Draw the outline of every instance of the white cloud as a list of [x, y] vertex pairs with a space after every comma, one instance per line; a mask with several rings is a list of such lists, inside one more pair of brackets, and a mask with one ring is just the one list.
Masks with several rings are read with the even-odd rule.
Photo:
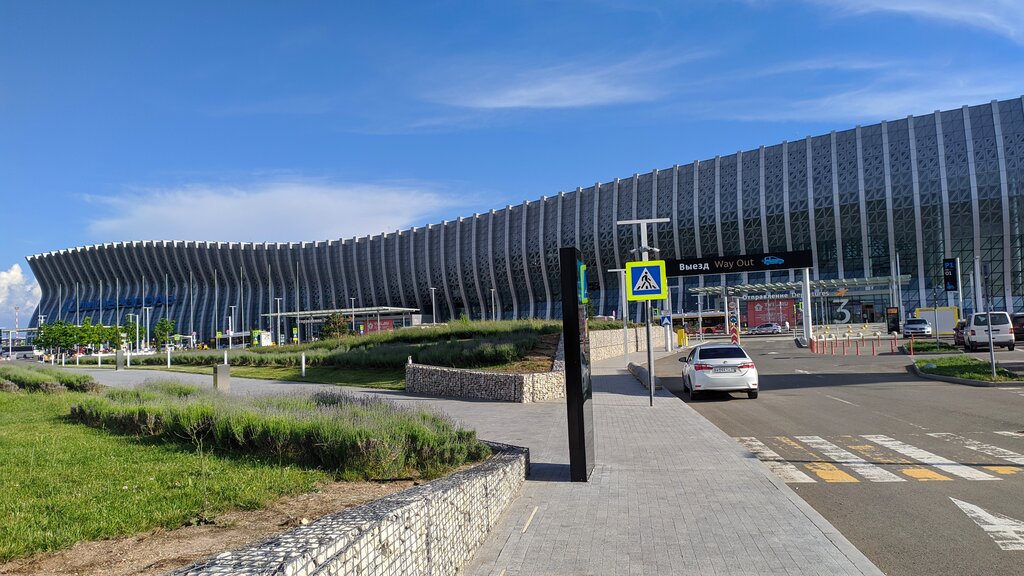
[[656, 85], [652, 80], [660, 76], [656, 72], [673, 68], [683, 63], [706, 57], [708, 53], [690, 52], [675, 54], [652, 54], [609, 63], [595, 63], [574, 62], [545, 66], [489, 65], [464, 65], [457, 68], [464, 74], [463, 78], [442, 80], [447, 87], [433, 92], [428, 98], [441, 103], [458, 107], [486, 110], [519, 109], [558, 109], [592, 107], [648, 102], [660, 99], [669, 94], [669, 87]]
[[116, 196], [92, 197], [87, 198], [102, 207], [103, 216], [89, 224], [89, 233], [100, 241], [133, 240], [189, 240], [277, 242], [326, 240], [386, 232], [419, 224], [442, 209], [450, 208], [459, 204], [436, 192], [421, 186], [354, 183], [329, 183], [305, 180], [279, 181], [247, 185], [224, 185], [198, 184], [166, 189], [147, 189]]
[[830, 93], [810, 98], [784, 99], [786, 98], [728, 102], [718, 110], [728, 110], [726, 117], [741, 120], [774, 121], [823, 121], [876, 122], [904, 117], [910, 114], [920, 114], [936, 110], [954, 109], [966, 104], [975, 104], [991, 100], [1020, 96], [1020, 85], [1011, 80], [1003, 80], [978, 76], [941, 76], [928, 78], [912, 77], [908, 74], [896, 74], [852, 88], [839, 88]]
[[1024, 3], [1019, 0], [810, 0], [816, 3], [839, 9], [848, 13], [859, 14], [877, 12], [894, 12], [957, 23], [985, 29], [1006, 36], [1019, 42], [1024, 41]]
[[15, 324], [15, 307], [19, 307], [18, 315], [19, 325], [23, 327], [29, 325], [29, 320], [39, 301], [42, 292], [37, 282], [29, 276], [25, 275], [20, 264], [15, 263], [6, 271], [0, 269], [0, 326], [12, 328]]

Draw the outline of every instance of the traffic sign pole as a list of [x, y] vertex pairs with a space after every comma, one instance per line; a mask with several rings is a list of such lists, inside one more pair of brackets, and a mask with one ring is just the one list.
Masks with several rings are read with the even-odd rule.
[[[642, 297], [645, 302], [647, 350], [648, 364], [648, 383], [650, 399], [650, 406], [653, 406], [655, 380], [654, 373], [654, 357], [652, 344], [650, 299], [664, 299], [663, 293], [658, 298]], [[649, 262], [649, 251], [647, 229], [647, 225], [672, 221], [668, 218], [656, 218], [654, 219], [646, 219], [618, 221], [619, 225], [636, 224], [640, 225], [642, 262]], [[667, 291], [665, 268], [664, 261], [660, 261], [660, 292]], [[635, 286], [631, 278], [628, 278], [627, 288]], [[627, 264], [627, 271], [625, 275], [629, 276], [629, 271], [632, 267]], [[644, 274], [650, 275], [649, 268], [644, 268]]]

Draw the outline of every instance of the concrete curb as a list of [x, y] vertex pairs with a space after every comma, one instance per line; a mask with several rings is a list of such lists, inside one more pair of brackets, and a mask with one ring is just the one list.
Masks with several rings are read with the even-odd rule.
[[[635, 377], [640, 384], [646, 389], [648, 389], [648, 372], [647, 367], [631, 362], [626, 366], [631, 375]], [[660, 378], [656, 377], [654, 378], [655, 390], [661, 390], [662, 386], [660, 382]]]
[[953, 377], [926, 373], [921, 371], [916, 365], [916, 363], [912, 363], [907, 366], [907, 370], [920, 378], [975, 387], [1024, 386], [1024, 381], [1011, 381], [991, 382]]

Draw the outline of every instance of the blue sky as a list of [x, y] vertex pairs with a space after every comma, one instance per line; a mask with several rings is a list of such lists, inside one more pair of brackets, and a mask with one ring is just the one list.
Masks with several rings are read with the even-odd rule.
[[643, 0], [378, 2], [135, 2], [4, 0], [0, 5], [0, 210], [4, 231], [0, 245], [0, 326], [13, 324], [13, 307], [32, 308], [38, 295], [24, 256], [79, 245], [137, 239], [289, 241], [351, 237], [439, 221], [642, 172], [836, 129], [1024, 94], [1024, 3], [1017, 0], [725, 0], [649, 2]]

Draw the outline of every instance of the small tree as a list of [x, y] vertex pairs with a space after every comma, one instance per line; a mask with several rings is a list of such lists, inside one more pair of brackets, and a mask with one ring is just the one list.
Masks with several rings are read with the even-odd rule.
[[342, 314], [336, 312], [326, 318], [320, 332], [321, 339], [326, 339], [339, 338], [350, 333], [350, 325]]
[[155, 340], [159, 344], [169, 345], [171, 335], [173, 334], [175, 327], [174, 321], [165, 317], [158, 321], [154, 328]]

